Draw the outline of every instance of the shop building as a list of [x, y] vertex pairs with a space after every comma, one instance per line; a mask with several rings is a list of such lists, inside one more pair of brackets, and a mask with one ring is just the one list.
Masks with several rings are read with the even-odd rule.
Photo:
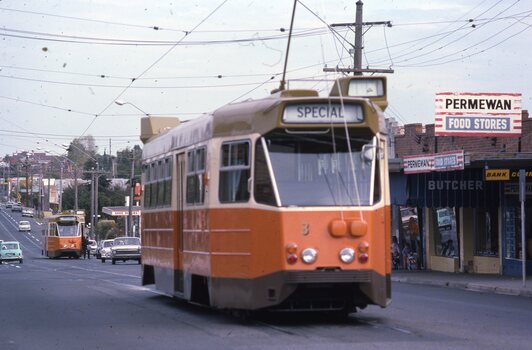
[[[436, 271], [482, 273], [491, 273], [518, 276], [522, 274], [522, 245], [525, 245], [527, 275], [532, 275], [532, 122], [526, 110], [522, 113], [522, 135], [518, 137], [455, 137], [434, 135], [434, 125], [409, 124], [394, 133], [395, 158], [390, 161], [394, 227], [392, 235], [397, 237], [402, 249], [406, 246], [417, 259], [417, 267]], [[428, 172], [404, 174], [403, 158], [413, 155], [434, 154], [464, 150], [464, 167], [460, 170]], [[521, 205], [518, 194], [518, 169], [526, 169], [525, 240], [521, 240]], [[400, 267], [407, 268], [406, 262]]]

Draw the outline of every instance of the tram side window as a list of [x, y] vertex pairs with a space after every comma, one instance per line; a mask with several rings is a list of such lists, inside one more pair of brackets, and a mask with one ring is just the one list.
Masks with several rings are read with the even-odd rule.
[[186, 192], [186, 200], [187, 204], [200, 204], [204, 203], [205, 187], [203, 181], [205, 174], [205, 167], [206, 151], [205, 147], [191, 150], [187, 153], [187, 169]]
[[143, 164], [143, 175], [144, 191], [143, 195], [144, 199], [144, 207], [149, 208], [150, 206], [150, 201], [149, 203], [150, 195], [150, 189], [149, 182], [150, 184], [149, 171], [149, 167], [146, 163], [144, 166]]
[[250, 174], [250, 145], [248, 141], [239, 141], [237, 142], [229, 142], [222, 144], [221, 155], [221, 162], [219, 188], [219, 199], [221, 203], [244, 202], [248, 201], [250, 196], [247, 185]]
[[164, 180], [165, 193], [164, 198], [164, 205], [167, 206], [171, 205], [172, 183], [171, 177], [172, 175], [172, 162], [171, 158], [167, 158], [166, 160], [165, 158], [165, 164], [164, 171], [165, 169]]
[[268, 168], [267, 162], [264, 150], [262, 144], [259, 139], [256, 145], [255, 170], [254, 168], [254, 195], [256, 202], [268, 205], [276, 205], [276, 201], [273, 188], [272, 182]]
[[150, 177], [151, 181], [150, 188], [150, 207], [156, 207], [157, 201], [157, 184], [156, 179], [157, 181], [156, 174], [156, 164], [155, 162], [151, 164], [150, 171]]
[[163, 161], [159, 161], [158, 163], [157, 170], [157, 184], [158, 188], [157, 201], [157, 206], [160, 207], [164, 205], [165, 201], [165, 195], [166, 191], [165, 191], [164, 170], [164, 165]]

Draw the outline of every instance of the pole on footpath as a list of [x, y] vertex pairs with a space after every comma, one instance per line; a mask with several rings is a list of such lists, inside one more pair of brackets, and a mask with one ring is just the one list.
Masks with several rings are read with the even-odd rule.
[[522, 273], [522, 281], [523, 287], [526, 287], [526, 253], [525, 230], [525, 219], [526, 221], [525, 212], [526, 186], [526, 176], [525, 169], [519, 169], [519, 199], [521, 203], [521, 243]]

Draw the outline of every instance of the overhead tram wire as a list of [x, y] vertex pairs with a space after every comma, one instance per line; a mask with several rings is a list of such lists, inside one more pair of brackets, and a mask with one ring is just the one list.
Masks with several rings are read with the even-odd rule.
[[[460, 30], [467, 27], [469, 23], [466, 23], [456, 29], [451, 31], [447, 34], [419, 48], [400, 55], [395, 55], [395, 63], [403, 62], [412, 59], [429, 54], [441, 49], [441, 47], [432, 50], [432, 51], [402, 60], [397, 61], [399, 58], [411, 56], [416, 54], [416, 53], [432, 46], [455, 33]], [[479, 15], [473, 19], [474, 21], [478, 17], [482, 16], [488, 12], [504, 0], [498, 0], [497, 2], [484, 11]], [[374, 64], [381, 64], [387, 62], [387, 60], [377, 60], [372, 62]], [[470, 31], [460, 37], [459, 40], [467, 36], [472, 32]], [[485, 0], [478, 4], [474, 9], [482, 4], [487, 1]], [[483, 24], [484, 25], [490, 22], [489, 21]], [[468, 13], [472, 11], [471, 9]]]
[[[170, 46], [177, 45], [175, 41], [163, 40], [140, 40], [96, 37], [90, 37], [76, 36], [29, 31], [7, 28], [0, 28], [0, 36], [19, 38], [25, 39], [58, 42], [81, 44], [96, 45], [127, 46]], [[180, 40], [177, 44], [184, 46], [196, 46], [230, 44], [236, 44], [260, 41], [285, 40], [286, 34], [273, 35], [275, 36], [244, 38], [238, 39], [216, 40], [184, 41]], [[294, 34], [294, 36], [301, 37], [307, 37], [326, 34], [326, 31], [322, 28], [304, 31]], [[4, 33], [1, 31], [15, 33], [19, 34], [10, 34]]]
[[[416, 66], [425, 67], [427, 63], [430, 63], [442, 60], [448, 57], [456, 57], [456, 55], [462, 53], [466, 51], [482, 44], [493, 39], [512, 27], [523, 22], [517, 21], [504, 28], [499, 30], [493, 35], [481, 41], [467, 47], [461, 50], [456, 51], [443, 56], [439, 56], [439, 57], [415, 63], [411, 66]], [[516, 35], [511, 35], [510, 37], [503, 39], [506, 40]], [[525, 28], [517, 34], [518, 34], [529, 28]], [[409, 65], [403, 65], [404, 68]], [[464, 57], [462, 55], [461, 59]], [[465, 57], [470, 57], [469, 55]], [[485, 50], [480, 51], [484, 52]]]
[[[141, 77], [151, 69], [157, 64], [165, 57], [181, 42], [190, 34], [201, 25], [223, 6], [228, 0], [223, 0], [218, 6], [205, 17], [195, 26], [189, 31], [187, 31], [179, 41], [167, 50], [141, 73], [137, 77]], [[120, 98], [129, 88], [134, 83], [136, 79], [132, 79], [129, 85], [122, 90], [116, 97], [112, 99], [102, 111], [97, 115], [94, 118], [81, 135], [82, 136], [87, 132], [94, 123], [98, 117], [98, 115], [102, 114]]]
[[423, 67], [436, 66], [445, 64], [458, 61], [461, 61], [467, 58], [469, 58], [485, 52], [489, 50], [506, 42], [510, 39], [522, 33], [527, 30], [531, 29], [532, 25], [525, 24], [528, 26], [518, 32], [513, 34], [490, 46], [478, 52], [469, 55], [454, 59], [442, 62], [432, 64], [418, 65], [402, 65], [399, 67]]
[[[47, 16], [67, 19], [72, 20], [83, 21], [113, 25], [137, 28], [154, 30], [161, 31], [170, 31], [183, 33], [187, 30], [181, 29], [171, 28], [159, 26], [152, 26], [128, 23], [99, 20], [95, 19], [61, 15], [25, 10], [5, 8], [6, 7], [0, 7], [0, 10], [31, 14], [42, 16]], [[213, 30], [197, 30], [196, 33], [219, 33], [221, 32], [232, 33], [252, 32], [251, 33], [266, 31], [265, 32], [269, 31], [276, 32], [280, 29], [264, 28], [257, 28], [255, 29], [248, 29], [226, 30], [221, 30], [217, 29]], [[312, 30], [316, 28], [302, 28], [296, 30]]]

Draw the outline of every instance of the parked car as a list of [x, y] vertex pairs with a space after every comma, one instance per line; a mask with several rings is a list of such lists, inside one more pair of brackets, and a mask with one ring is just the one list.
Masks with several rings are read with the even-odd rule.
[[18, 241], [3, 241], [0, 245], [0, 264], [6, 261], [19, 261], [22, 265], [23, 261], [23, 255]]
[[87, 247], [89, 254], [94, 255], [96, 255], [97, 246], [97, 242], [94, 240], [89, 239], [89, 242]]
[[114, 240], [110, 239], [112, 240], [104, 240], [100, 241], [96, 252], [96, 257], [100, 259], [101, 259], [102, 263], [104, 263], [106, 259], [110, 259], [111, 257], [111, 248], [113, 244]]
[[21, 216], [22, 215], [24, 217], [34, 217], [34, 210], [31, 208], [22, 208]]
[[22, 212], [22, 205], [18, 203], [12, 205], [11, 210], [13, 212]]
[[111, 248], [111, 254], [112, 264], [115, 264], [117, 260], [121, 260], [124, 262], [127, 260], [136, 260], [140, 265], [141, 261], [141, 240], [137, 237], [120, 237], [114, 239], [113, 245]]
[[18, 230], [19, 232], [26, 231], [31, 231], [31, 226], [29, 221], [19, 221], [18, 226]]

